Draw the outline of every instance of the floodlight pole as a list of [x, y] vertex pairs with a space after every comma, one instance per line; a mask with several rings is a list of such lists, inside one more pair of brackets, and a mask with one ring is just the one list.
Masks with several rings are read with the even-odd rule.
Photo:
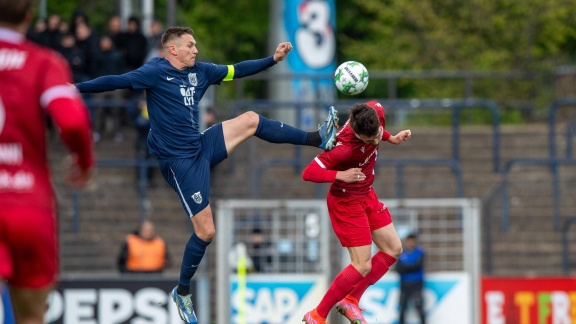
[[42, 19], [46, 19], [47, 17], [47, 0], [40, 0], [39, 9], [39, 18]]
[[174, 26], [175, 24], [175, 15], [176, 5], [175, 0], [168, 0], [167, 3], [167, 18], [166, 23], [167, 21], [167, 26]]

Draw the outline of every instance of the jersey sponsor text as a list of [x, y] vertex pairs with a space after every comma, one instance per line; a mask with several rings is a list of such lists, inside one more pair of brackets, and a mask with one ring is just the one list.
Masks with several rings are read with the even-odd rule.
[[5, 170], [0, 170], [0, 190], [28, 190], [34, 188], [35, 179], [32, 173], [21, 170], [15, 173], [11, 173]]
[[0, 164], [11, 165], [20, 165], [23, 161], [23, 152], [21, 144], [17, 143], [0, 143]]
[[0, 70], [14, 70], [21, 69], [26, 61], [27, 56], [27, 52], [12, 49], [8, 49], [0, 49]]

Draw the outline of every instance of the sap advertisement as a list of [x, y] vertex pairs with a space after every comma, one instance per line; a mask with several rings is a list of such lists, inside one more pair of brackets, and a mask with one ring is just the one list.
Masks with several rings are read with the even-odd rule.
[[263, 275], [255, 274], [246, 276], [245, 285], [239, 289], [237, 276], [230, 276], [232, 323], [248, 323], [253, 324], [260, 323], [273, 324], [300, 323], [304, 314], [312, 308], [322, 297], [327, 288], [326, 277], [322, 275], [291, 275], [287, 274], [273, 275]]
[[[281, 275], [277, 276], [263, 275], [248, 275], [245, 289], [238, 289], [238, 283], [235, 276], [231, 278], [232, 314], [232, 323], [240, 323], [241, 314], [249, 314], [249, 323], [274, 324], [299, 323], [305, 313], [316, 307], [327, 289], [324, 276], [297, 276]], [[465, 324], [472, 323], [471, 314], [470, 286], [467, 274], [458, 272], [428, 274], [426, 280], [424, 294], [428, 323], [449, 324]], [[366, 291], [359, 306], [364, 309], [364, 315], [368, 323], [375, 324], [391, 324], [398, 323], [399, 282], [396, 273], [390, 273]], [[417, 315], [411, 310], [407, 317], [407, 324], [418, 323]]]
[[[48, 308], [45, 315], [45, 323], [80, 324], [110, 324], [121, 323], [144, 324], [181, 323], [175, 304], [171, 300], [170, 293], [175, 284], [175, 279], [140, 280], [120, 279], [97, 279], [91, 280], [76, 279], [60, 281], [58, 289], [49, 295]], [[8, 298], [3, 298], [4, 306], [0, 306], [0, 323], [9, 324], [15, 324], [9, 306], [6, 305]], [[196, 289], [193, 282], [192, 290]]]
[[[447, 272], [445, 273], [431, 273], [426, 276], [424, 290], [424, 305], [428, 322], [432, 324], [467, 324], [472, 323], [471, 314], [471, 306], [469, 276], [463, 272]], [[400, 293], [399, 278], [396, 272], [390, 272], [374, 285], [368, 288], [360, 302], [360, 307], [365, 309], [364, 316], [368, 323], [381, 324], [398, 324], [398, 309]], [[419, 323], [416, 313], [411, 306], [406, 318], [408, 324]]]
[[482, 290], [481, 301], [483, 324], [576, 324], [576, 278], [565, 277], [553, 278], [496, 278], [484, 277], [482, 281]]

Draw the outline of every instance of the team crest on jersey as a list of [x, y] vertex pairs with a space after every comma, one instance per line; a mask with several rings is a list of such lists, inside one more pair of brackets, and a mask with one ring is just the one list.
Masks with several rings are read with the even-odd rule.
[[196, 73], [189, 73], [188, 76], [189, 83], [193, 86], [197, 86], [198, 81], [197, 78]]
[[195, 193], [191, 196], [195, 203], [200, 204], [202, 201], [202, 196], [200, 192], [197, 192]]
[[360, 149], [362, 153], [365, 153], [365, 148], [363, 145]]

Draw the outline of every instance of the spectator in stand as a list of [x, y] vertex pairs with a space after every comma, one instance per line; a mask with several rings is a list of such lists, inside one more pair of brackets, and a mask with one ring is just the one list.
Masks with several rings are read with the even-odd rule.
[[102, 35], [99, 40], [99, 47], [96, 52], [95, 57], [93, 68], [95, 71], [95, 76], [97, 77], [105, 75], [116, 74], [121, 74], [124, 69], [124, 62], [122, 56], [120, 52], [116, 47], [112, 39], [109, 35]]
[[48, 17], [47, 24], [47, 28], [40, 37], [41, 39], [41, 45], [48, 47], [52, 49], [57, 50], [60, 44], [60, 39], [62, 35], [60, 31], [61, 18], [58, 14], [53, 14]]
[[38, 44], [43, 45], [47, 43], [48, 42], [42, 38], [46, 36], [45, 32], [47, 29], [47, 24], [45, 19], [38, 19], [31, 28], [29, 28], [26, 34], [27, 39], [28, 39]]
[[112, 40], [114, 44], [116, 49], [117, 49], [122, 52], [123, 44], [123, 37], [121, 19], [119, 16], [113, 16], [108, 20], [106, 35], [110, 37]]
[[75, 37], [70, 34], [66, 34], [61, 36], [60, 42], [60, 46], [58, 47], [58, 51], [68, 62], [72, 70], [73, 78], [74, 82], [81, 82], [88, 79], [88, 75], [85, 73], [86, 69], [86, 61], [84, 53], [80, 50], [76, 44]]
[[76, 9], [73, 13], [70, 22], [70, 31], [73, 35], [74, 34], [76, 33], [76, 29], [79, 24], [84, 24], [88, 25], [88, 18], [86, 14], [80, 9]]
[[405, 239], [402, 253], [397, 260], [396, 270], [400, 275], [400, 305], [399, 324], [405, 324], [405, 316], [409, 303], [413, 302], [420, 319], [420, 324], [425, 324], [426, 320], [424, 308], [424, 302], [422, 293], [424, 281], [424, 249], [418, 243], [416, 233], [410, 233]]
[[143, 65], [147, 54], [147, 40], [140, 29], [140, 20], [135, 16], [129, 18], [127, 31], [124, 37], [123, 43], [123, 52], [125, 60], [126, 72], [138, 69], [139, 67]]
[[[124, 124], [128, 114], [122, 105], [126, 90], [122, 89], [118, 89], [114, 91], [93, 94], [94, 101], [103, 101], [104, 105], [95, 104], [96, 107], [93, 113], [94, 119], [94, 141], [98, 142], [102, 136], [109, 134], [115, 134], [121, 132], [120, 125]], [[109, 35], [100, 36], [99, 48], [94, 57], [94, 64], [92, 69], [97, 77], [105, 75], [114, 75], [121, 74], [124, 70], [124, 61], [120, 52], [116, 49], [112, 40]]]
[[164, 28], [162, 22], [156, 19], [154, 19], [150, 25], [150, 26], [149, 30], [150, 34], [147, 38], [148, 42], [148, 53], [156, 47], [158, 47], [159, 43], [161, 47], [161, 38], [164, 32]]
[[94, 77], [97, 69], [100, 69], [101, 67], [95, 65], [94, 61], [99, 49], [99, 42], [98, 37], [92, 28], [86, 23], [80, 21], [76, 26], [75, 31], [76, 44], [83, 53], [86, 61], [84, 73], [86, 75], [90, 78]]
[[145, 219], [140, 226], [139, 230], [127, 235], [125, 241], [122, 245], [120, 254], [118, 258], [118, 265], [120, 273], [138, 273], [142, 274], [149, 273], [162, 273], [169, 265], [169, 254], [165, 243], [163, 239], [155, 234], [154, 225], [151, 221]]
[[60, 25], [59, 30], [61, 34], [70, 33], [70, 27], [69, 23], [65, 21], [61, 21]]
[[248, 253], [251, 258], [253, 263], [253, 267], [256, 272], [262, 272], [266, 270], [266, 267], [272, 263], [273, 248], [271, 243], [266, 240], [264, 234], [260, 228], [254, 228], [252, 231], [251, 239], [250, 243], [248, 247]]

